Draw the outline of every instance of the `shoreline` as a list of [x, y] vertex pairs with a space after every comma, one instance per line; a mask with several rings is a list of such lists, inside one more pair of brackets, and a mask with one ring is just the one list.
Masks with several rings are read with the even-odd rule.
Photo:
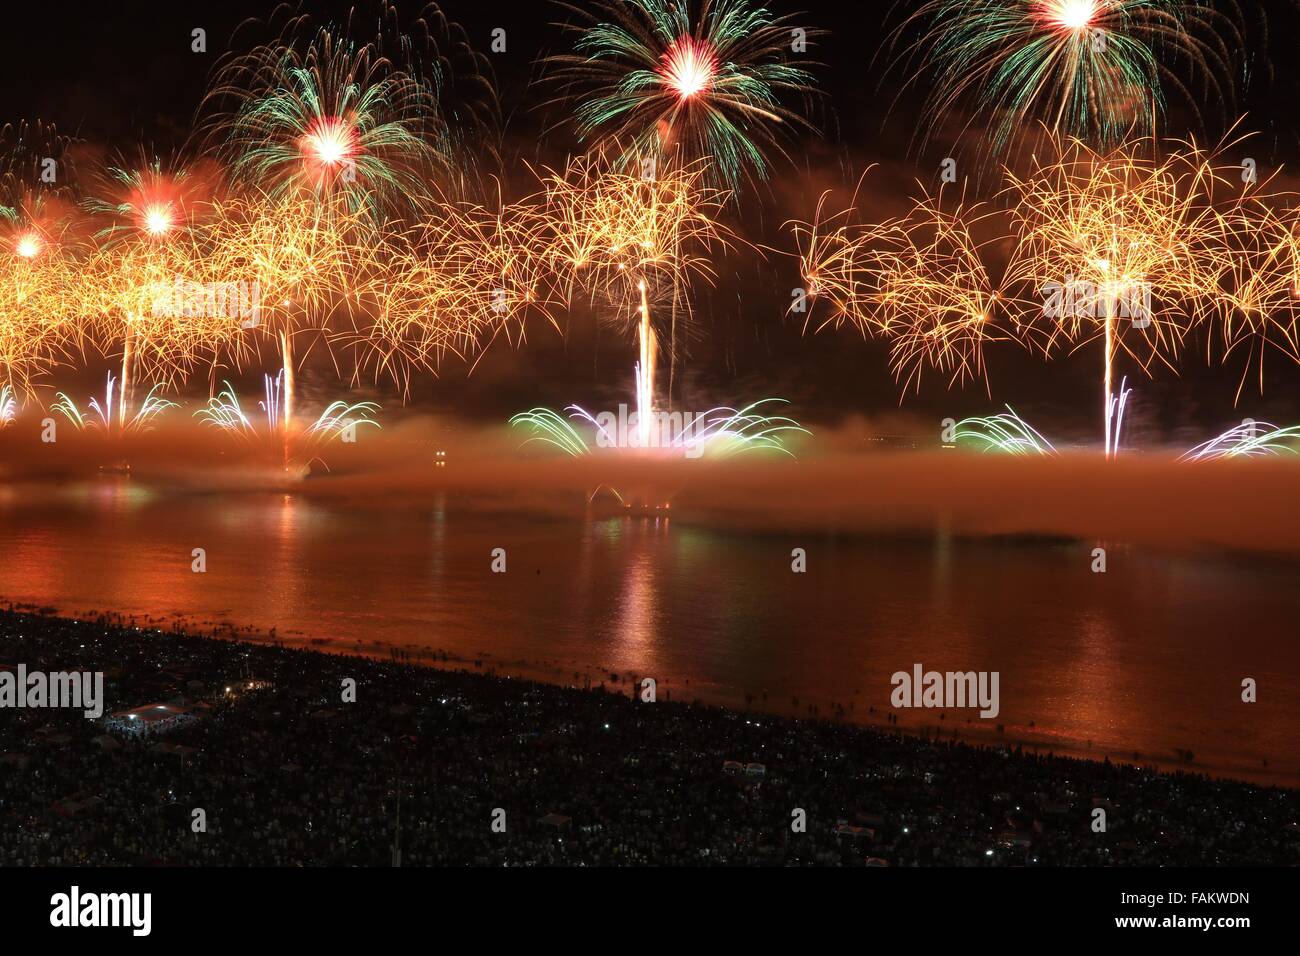
[[[167, 700], [195, 717], [167, 733], [137, 736], [60, 709], [2, 711], [0, 800], [33, 825], [0, 837], [6, 858], [20, 863], [246, 865], [387, 865], [398, 794], [406, 864], [524, 865], [591, 864], [972, 865], [1273, 865], [1293, 861], [1300, 842], [1300, 795], [1294, 790], [945, 739], [936, 740], [842, 722], [761, 715], [674, 700], [645, 704], [617, 694], [397, 661], [0, 610], [0, 662], [77, 670], [102, 666], [109, 674], [108, 712]], [[203, 807], [215, 835], [195, 841], [187, 822], [191, 807]], [[103, 814], [109, 836], [81, 843], [88, 817]], [[510, 817], [510, 839], [498, 838], [488, 823], [498, 809]], [[1098, 808], [1109, 814], [1111, 832], [1097, 834], [1088, 825]], [[791, 807], [806, 812], [807, 830], [790, 832]], [[340, 700], [341, 680], [355, 679], [355, 701]]]
[[[921, 716], [874, 707], [861, 710], [827, 698], [793, 698], [793, 704], [786, 694], [756, 694], [725, 685], [657, 678], [660, 693], [668, 701], [721, 708], [739, 714], [757, 714], [796, 720], [826, 721], [860, 727], [883, 733], [899, 732], [919, 740], [964, 742], [983, 747], [1020, 747], [1031, 753], [1061, 756], [1097, 763], [1108, 762], [1166, 773], [1202, 774], [1213, 779], [1300, 791], [1300, 777], [1295, 771], [1251, 766], [1232, 766], [1104, 746], [1063, 737], [1052, 737], [1049, 731], [1014, 724], [1001, 731], [961, 712], [920, 711]], [[395, 645], [319, 637], [296, 631], [281, 634], [228, 620], [196, 621], [183, 617], [162, 618], [142, 614], [145, 629], [161, 628], [161, 621], [169, 622], [167, 632], [197, 639], [217, 639], [260, 646], [277, 646], [344, 656], [358, 656], [377, 661], [399, 661], [443, 671], [528, 680], [566, 689], [599, 689], [629, 695], [641, 674], [630, 671], [617, 672], [596, 663], [497, 658], [489, 651], [479, 651], [477, 656], [414, 644]], [[101, 619], [125, 626], [136, 617], [115, 612], [64, 613], [61, 609], [11, 601], [8, 608], [35, 614], [44, 611], [59, 619], [81, 622]]]
[[[1287, 865], [1300, 845], [1295, 790], [959, 741], [935, 740], [836, 721], [774, 717], [676, 701], [638, 702], [629, 695], [345, 654], [0, 610], [0, 663], [79, 671], [102, 669], [108, 677], [108, 721], [95, 721], [70, 708], [0, 709], [0, 802], [26, 824], [0, 834], [0, 856], [19, 865], [389, 865], [394, 842], [401, 843], [404, 865], [846, 865], [850, 866]], [[177, 714], [142, 732], [122, 718], [122, 707], [150, 716], [161, 701]], [[203, 808], [208, 836], [195, 840], [190, 808]], [[1110, 831], [1088, 826], [1099, 811], [1109, 818]]]

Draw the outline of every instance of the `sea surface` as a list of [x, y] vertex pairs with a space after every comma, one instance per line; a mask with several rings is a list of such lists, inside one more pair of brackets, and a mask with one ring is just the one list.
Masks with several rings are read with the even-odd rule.
[[[0, 485], [0, 601], [50, 607], [72, 617], [111, 610], [147, 623], [265, 639], [385, 655], [398, 648], [416, 659], [632, 693], [632, 677], [654, 677], [660, 698], [705, 700], [732, 706], [883, 724], [889, 713], [906, 729], [1102, 758], [1137, 760], [1290, 786], [1300, 785], [1300, 562], [1220, 553], [1176, 553], [1109, 546], [1107, 573], [1092, 572], [1092, 543], [1045, 539], [749, 533], [660, 516], [583, 512], [547, 517], [473, 506], [442, 493], [342, 500], [297, 493], [165, 491], [126, 477], [106, 476], [90, 481], [51, 485]], [[893, 710], [891, 675], [917, 665], [928, 671], [998, 671], [1000, 714], [984, 721], [971, 710]], [[1258, 702], [1241, 701], [1244, 678], [1257, 681]], [[791, 571], [795, 547], [806, 551], [806, 572]], [[505, 550], [505, 573], [491, 570], [497, 548]], [[193, 571], [195, 549], [203, 549], [206, 572]]]

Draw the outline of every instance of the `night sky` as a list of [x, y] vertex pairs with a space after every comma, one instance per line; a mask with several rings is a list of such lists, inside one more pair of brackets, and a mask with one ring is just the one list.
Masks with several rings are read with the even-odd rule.
[[[789, 218], [809, 219], [822, 189], [849, 190], [869, 163], [880, 163], [864, 183], [863, 203], [887, 216], [937, 177], [938, 162], [955, 144], [934, 143], [923, 155], [910, 147], [927, 78], [907, 86], [908, 71], [890, 68], [881, 44], [911, 4], [772, 1], [776, 13], [807, 11], [799, 20], [827, 32], [812, 47], [821, 91], [808, 113], [821, 135], [798, 134], [788, 140], [789, 160], [776, 158], [772, 180], [741, 197], [741, 233], [753, 244], [772, 248], [764, 258], [743, 249], [717, 261], [717, 286], [697, 289], [697, 315], [683, 381], [686, 401], [725, 403], [762, 394], [791, 398], [802, 420], [832, 422], [851, 413], [873, 418], [899, 414], [899, 391], [888, 371], [885, 343], [864, 341], [848, 328], [804, 335], [802, 317], [784, 314], [798, 277], [791, 236], [780, 227]], [[244, 20], [271, 17], [274, 4], [241, 0], [181, 4], [133, 0], [107, 8], [100, 3], [16, 4], [5, 12], [10, 29], [0, 63], [0, 121], [41, 120], [84, 140], [90, 149], [138, 156], [141, 145], [160, 156], [184, 155], [211, 69], [223, 51], [245, 50], [267, 30]], [[521, 350], [497, 344], [468, 377], [466, 366], [453, 362], [417, 383], [410, 401], [492, 418], [521, 407], [616, 396], [630, 389], [633, 343], [607, 327], [597, 330], [592, 317], [575, 315], [566, 337], [538, 323]], [[486, 54], [494, 26], [507, 29], [507, 53], [490, 54], [505, 118], [504, 173], [508, 183], [525, 176], [521, 163], [555, 163], [579, 148], [563, 110], [546, 104], [553, 91], [537, 83], [539, 58], [572, 42], [553, 24], [570, 16], [559, 3], [448, 0], [441, 7]], [[1187, 111], [1174, 100], [1165, 128], [1168, 135], [1217, 140], [1236, 116], [1246, 116], [1240, 130], [1256, 132], [1248, 151], [1265, 174], [1281, 164], [1300, 169], [1300, 140], [1294, 118], [1300, 66], [1290, 48], [1300, 22], [1295, 3], [1241, 4], [1250, 43], [1238, 60], [1237, 103], [1223, 110], [1208, 106], [1203, 128], [1191, 128]], [[906, 396], [901, 411], [917, 421], [995, 410], [1009, 400], [1023, 415], [1089, 431], [1095, 427], [1098, 360], [1092, 348], [1045, 363], [1016, 350], [988, 350], [992, 395], [979, 382], [948, 393], [936, 379], [919, 395]], [[1288, 422], [1300, 415], [1299, 370], [1276, 357], [1267, 366], [1265, 395], [1247, 389], [1237, 410], [1232, 409], [1241, 367], [1206, 367], [1203, 344], [1192, 339], [1180, 364], [1180, 379], [1164, 370], [1151, 382], [1139, 375], [1130, 428], [1164, 433], [1182, 426], [1232, 425], [1243, 415]], [[352, 4], [315, 2], [301, 6], [319, 23], [345, 16]], [[208, 53], [192, 53], [190, 30], [207, 29]], [[417, 15], [420, 4], [398, 2], [403, 18]], [[996, 189], [983, 181], [974, 195], [990, 199]]]

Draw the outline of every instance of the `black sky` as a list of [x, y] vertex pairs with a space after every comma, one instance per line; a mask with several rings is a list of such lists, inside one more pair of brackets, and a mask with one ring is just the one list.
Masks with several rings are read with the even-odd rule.
[[[97, 145], [128, 151], [144, 146], [165, 156], [184, 146], [213, 66], [243, 20], [271, 16], [270, 0], [127, 1], [8, 5], [0, 38], [0, 122], [41, 119]], [[769, 0], [776, 13], [807, 11], [800, 21], [827, 31], [812, 55], [825, 65], [817, 72], [821, 95], [812, 113], [822, 136], [799, 135], [789, 143], [790, 161], [780, 163], [770, 185], [750, 197], [744, 208], [746, 235], [755, 242], [793, 249], [779, 225], [788, 218], [808, 218], [822, 188], [850, 187], [868, 163], [883, 164], [866, 194], [884, 206], [903, 200], [913, 180], [932, 181], [946, 146], [942, 142], [922, 156], [909, 149], [925, 85], [904, 89], [905, 73], [885, 71], [878, 55], [888, 26], [900, 16], [890, 3]], [[844, 330], [804, 337], [801, 322], [783, 314], [796, 278], [793, 260], [771, 253], [761, 264], [753, 254], [721, 259], [717, 288], [703, 297], [684, 381], [705, 400], [730, 402], [777, 393], [793, 399], [814, 417], [896, 410], [899, 391], [888, 375], [885, 348]], [[421, 382], [413, 399], [497, 411], [618, 394], [630, 383], [633, 346], [609, 331], [580, 326], [565, 340], [548, 328], [531, 329], [524, 349], [495, 348], [468, 380], [464, 366], [448, 366], [437, 382]], [[520, 160], [555, 162], [578, 146], [566, 128], [550, 128], [562, 115], [543, 106], [548, 94], [534, 85], [539, 58], [571, 42], [551, 24], [568, 16], [561, 6], [542, 0], [446, 0], [442, 7], [485, 53], [495, 26], [507, 30], [507, 52], [492, 55], [506, 126], [507, 166], [518, 169]], [[1250, 148], [1265, 172], [1283, 162], [1300, 169], [1295, 104], [1300, 87], [1300, 61], [1291, 50], [1300, 22], [1292, 0], [1241, 3], [1249, 34], [1235, 110], [1258, 135]], [[992, 355], [992, 396], [976, 385], [949, 394], [940, 388], [907, 399], [904, 407], [924, 417], [986, 411], [1010, 400], [1021, 411], [1093, 419], [1097, 362], [1091, 353], [1044, 363], [1022, 356]], [[1138, 387], [1152, 428], [1170, 428], [1186, 421], [1228, 422], [1242, 414], [1291, 419], [1300, 414], [1300, 372], [1278, 360], [1271, 364], [1267, 394], [1233, 411], [1238, 372], [1206, 367], [1192, 348], [1177, 379], [1166, 373]], [[1220, 136], [1232, 117], [1208, 109], [1204, 130], [1189, 130], [1187, 111], [1174, 105], [1167, 130], [1175, 135]], [[301, 5], [318, 22], [345, 17], [351, 3], [311, 2]], [[191, 52], [191, 30], [207, 30], [207, 53]], [[398, 10], [414, 15], [422, 4], [397, 1]]]

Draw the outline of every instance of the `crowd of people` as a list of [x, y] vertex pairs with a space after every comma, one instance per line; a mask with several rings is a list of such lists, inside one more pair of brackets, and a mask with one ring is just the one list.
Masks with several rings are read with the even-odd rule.
[[[1300, 856], [1300, 800], [1296, 791], [1138, 767], [919, 738], [832, 720], [793, 719], [678, 702], [641, 702], [635, 686], [568, 688], [473, 672], [184, 635], [101, 620], [81, 621], [0, 610], [0, 667], [104, 673], [106, 704], [98, 721], [70, 708], [0, 709], [0, 863], [8, 865], [774, 865], [1194, 865], [1294, 863]], [[150, 733], [123, 732], [110, 714], [165, 702], [191, 715]]]

